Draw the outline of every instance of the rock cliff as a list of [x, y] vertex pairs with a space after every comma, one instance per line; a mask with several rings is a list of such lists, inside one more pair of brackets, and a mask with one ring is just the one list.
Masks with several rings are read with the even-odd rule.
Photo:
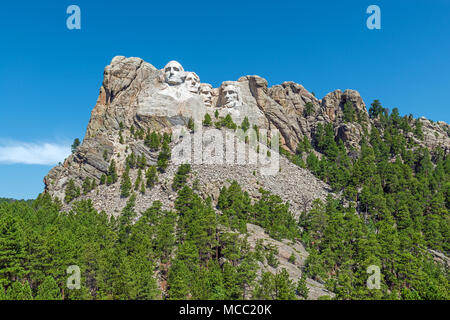
[[[365, 103], [356, 90], [337, 90], [329, 93], [320, 100], [298, 83], [286, 82], [269, 88], [266, 80], [258, 76], [244, 76], [235, 81], [224, 81], [218, 89], [200, 82], [200, 78], [194, 73], [185, 72], [182, 66], [173, 61], [175, 67], [157, 68], [139, 58], [127, 58], [117, 55], [104, 70], [104, 77], [97, 102], [94, 108], [81, 146], [60, 165], [53, 168], [44, 179], [47, 192], [62, 199], [66, 185], [72, 177], [80, 186], [86, 177], [98, 180], [106, 173], [111, 159], [115, 159], [120, 174], [127, 155], [132, 152], [144, 155], [150, 163], [155, 162], [156, 156], [139, 140], [133, 139], [129, 129], [133, 127], [137, 130], [153, 130], [170, 133], [175, 126], [187, 125], [189, 118], [201, 121], [207, 112], [211, 117], [217, 112], [220, 118], [229, 114], [238, 126], [247, 117], [251, 125], [255, 125], [262, 129], [276, 129], [280, 132], [282, 148], [294, 153], [298, 143], [306, 136], [311, 140], [318, 123], [332, 123], [336, 137], [342, 139], [349, 150], [358, 150], [361, 138], [369, 133], [373, 125], [378, 123], [369, 118]], [[425, 138], [417, 143], [430, 149], [440, 147], [446, 152], [450, 152], [450, 126], [443, 122], [434, 123], [424, 118], [420, 118]], [[353, 122], [345, 118], [345, 107], [352, 108]], [[121, 131], [126, 143], [120, 143], [119, 131]], [[196, 76], [188, 77], [189, 81], [184, 81], [189, 73]], [[312, 176], [307, 180], [315, 180]]]

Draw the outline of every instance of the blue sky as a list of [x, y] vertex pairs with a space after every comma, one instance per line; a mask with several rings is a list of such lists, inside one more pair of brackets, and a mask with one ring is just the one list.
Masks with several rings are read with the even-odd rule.
[[[292, 80], [301, 84], [320, 98], [330, 91], [349, 88], [358, 90], [368, 106], [376, 98], [387, 108], [398, 107], [401, 113], [450, 122], [448, 99], [450, 84], [450, 0], [407, 0], [273, 1], [102, 1], [53, 1], [8, 1], [1, 4], [0, 19], [1, 48], [0, 56], [0, 197], [35, 198], [43, 189], [42, 179], [52, 165], [64, 159], [74, 138], [83, 138], [88, 121], [102, 82], [103, 70], [115, 55], [138, 56], [160, 69], [170, 60], [178, 60], [188, 70], [197, 72], [202, 81], [218, 86], [223, 80], [235, 80], [245, 74], [257, 74], [267, 79], [270, 85]], [[368, 30], [366, 9], [371, 3], [381, 7], [381, 30]], [[67, 6], [77, 4], [81, 10], [81, 30], [67, 30]]]

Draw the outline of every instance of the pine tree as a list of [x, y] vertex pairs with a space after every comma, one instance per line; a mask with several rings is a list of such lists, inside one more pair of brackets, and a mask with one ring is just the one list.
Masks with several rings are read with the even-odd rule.
[[0, 282], [0, 301], [7, 300], [7, 297], [4, 289], [2, 284]]
[[297, 286], [297, 291], [298, 295], [302, 297], [304, 300], [308, 299], [309, 291], [309, 290], [306, 283], [306, 274], [302, 272], [302, 276], [301, 277], [298, 281]]
[[[93, 189], [91, 189], [92, 187], [92, 183], [89, 177], [86, 177], [84, 181], [82, 186], [83, 190], [83, 193], [86, 194], [90, 191]], [[94, 182], [95, 184], [95, 179]]]
[[139, 190], [140, 187], [142, 182], [142, 170], [140, 167], [137, 174], [137, 177], [135, 181], [134, 188], [135, 191]]
[[131, 169], [127, 166], [122, 176], [121, 187], [120, 185], [121, 193], [121, 197], [125, 197], [123, 198], [129, 197], [132, 186], [131, 180], [129, 174], [129, 170]]
[[107, 185], [110, 185], [116, 183], [118, 179], [116, 168], [115, 160], [113, 158], [108, 169], [107, 181]]
[[39, 285], [35, 299], [38, 300], [60, 300], [62, 299], [60, 290], [58, 286], [53, 277], [49, 276], [47, 276], [43, 282]]
[[73, 179], [70, 179], [66, 187], [65, 192], [65, 196], [64, 201], [67, 203], [69, 203], [74, 199], [80, 196], [80, 189], [79, 187], [75, 185], [75, 183]]
[[145, 139], [145, 145], [149, 147], [152, 151], [155, 151], [159, 149], [160, 145], [160, 138], [158, 134], [154, 131], [152, 131], [149, 135], [148, 133]]
[[147, 171], [146, 174], [146, 187], [151, 189], [158, 181], [158, 177], [156, 167], [154, 166], [150, 166]]
[[355, 120], [355, 110], [352, 102], [351, 101], [347, 101], [344, 105], [343, 109], [344, 121], [345, 122], [354, 122]]
[[371, 109], [370, 107], [369, 112], [370, 118], [377, 118], [384, 110], [379, 100], [374, 100], [372, 104], [371, 105]]
[[169, 291], [168, 289], [169, 299], [174, 300], [182, 299], [186, 299], [190, 291], [190, 284], [189, 277], [190, 273], [188, 268], [187, 268], [186, 264], [179, 260], [175, 260], [172, 265], [169, 271], [168, 278]]
[[275, 300], [276, 298], [275, 287], [274, 275], [269, 272], [266, 272], [262, 273], [261, 278], [259, 282], [255, 288], [253, 296], [254, 299], [263, 300]]
[[187, 126], [190, 131], [194, 131], [195, 127], [195, 124], [193, 119], [191, 118], [189, 118]]
[[420, 140], [423, 140], [424, 138], [424, 137], [422, 129], [422, 122], [421, 124], [420, 120], [416, 120], [414, 133], [416, 137]]
[[313, 106], [312, 102], [307, 102], [305, 105], [304, 111], [303, 113], [304, 117], [308, 117], [312, 115], [314, 112], [314, 104]]
[[126, 160], [126, 164], [131, 168], [135, 168], [136, 166], [136, 161], [137, 163], [136, 156], [133, 151], [129, 156], [127, 156]]
[[142, 181], [140, 186], [140, 190], [141, 194], [145, 194], [146, 190], [146, 183], [145, 185], [144, 181]]
[[190, 164], [181, 164], [178, 169], [173, 181], [172, 188], [175, 191], [179, 190], [186, 182], [187, 180], [187, 176], [189, 173], [191, 168]]
[[80, 141], [77, 137], [75, 140], [74, 138], [74, 141], [71, 147], [72, 153], [75, 153], [77, 149], [80, 145]]
[[90, 190], [94, 190], [97, 186], [95, 178], [92, 178], [90, 189]]
[[169, 146], [167, 142], [165, 141], [164, 141], [161, 152], [159, 153], [157, 163], [157, 167], [160, 172], [165, 172], [166, 169], [168, 165], [171, 154]]
[[211, 116], [207, 113], [206, 113], [204, 118], [203, 125], [206, 127], [210, 127], [212, 125], [212, 121]]
[[10, 282], [24, 275], [25, 271], [23, 264], [23, 260], [25, 259], [26, 251], [26, 234], [20, 224], [20, 218], [18, 214], [12, 214], [18, 211], [17, 204], [14, 208], [14, 203], [11, 204], [13, 210], [10, 214], [8, 211], [4, 212], [0, 215], [0, 283], [6, 286], [10, 284]]
[[145, 169], [147, 166], [147, 160], [144, 154], [142, 154], [137, 163], [138, 168], [143, 169]]
[[23, 284], [19, 281], [14, 281], [8, 289], [7, 288], [6, 295], [6, 299], [9, 300], [31, 300], [33, 299], [31, 289], [28, 282], [26, 280]]
[[276, 274], [275, 277], [274, 281], [275, 293], [275, 299], [278, 300], [295, 300], [296, 298], [295, 294], [295, 290], [293, 282], [289, 279], [289, 275], [287, 271], [283, 268], [281, 272]]
[[250, 128], [250, 124], [247, 115], [242, 122], [241, 125], [241, 129], [245, 132]]
[[130, 235], [132, 231], [132, 227], [134, 219], [136, 218], [137, 214], [134, 209], [135, 205], [136, 195], [133, 193], [129, 198], [126, 205], [122, 210], [121, 214], [119, 218], [119, 241], [124, 242]]
[[229, 129], [236, 129], [237, 127], [238, 126], [234, 123], [230, 114], [227, 114], [223, 120], [222, 121], [222, 126], [223, 126]]

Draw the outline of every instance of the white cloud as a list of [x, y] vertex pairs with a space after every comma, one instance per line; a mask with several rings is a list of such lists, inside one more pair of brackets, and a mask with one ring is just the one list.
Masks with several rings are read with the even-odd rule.
[[6, 143], [0, 143], [0, 164], [22, 164], [45, 165], [53, 165], [63, 161], [71, 152], [70, 144], [42, 143], [31, 143], [10, 141]]

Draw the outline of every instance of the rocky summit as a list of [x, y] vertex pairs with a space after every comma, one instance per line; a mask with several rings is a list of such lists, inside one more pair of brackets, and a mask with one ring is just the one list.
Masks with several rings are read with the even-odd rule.
[[[345, 159], [357, 160], [364, 151], [364, 145], [381, 137], [388, 141], [392, 134], [387, 128], [386, 121], [391, 121], [402, 144], [408, 145], [404, 150], [386, 150], [393, 155], [388, 159], [392, 163], [397, 161], [401, 152], [404, 159], [415, 150], [428, 150], [435, 158], [441, 153], [445, 158], [450, 151], [450, 128], [448, 124], [410, 116], [400, 117], [394, 109], [391, 116], [375, 100], [369, 113], [363, 99], [356, 90], [336, 90], [319, 99], [300, 84], [287, 82], [270, 87], [264, 78], [254, 75], [243, 76], [234, 81], [225, 81], [217, 88], [201, 81], [201, 75], [185, 70], [179, 62], [171, 61], [160, 70], [139, 58], [116, 56], [104, 70], [103, 83], [82, 142], [63, 163], [53, 168], [44, 179], [46, 193], [61, 200], [64, 210], [69, 211], [77, 200], [90, 199], [94, 208], [114, 217], [120, 217], [129, 200], [129, 192], [133, 193], [135, 211], [141, 214], [158, 200], [164, 210], [180, 210], [176, 200], [179, 195], [178, 183], [189, 186], [204, 200], [210, 202], [219, 215], [225, 191], [237, 183], [254, 203], [266, 198], [265, 191], [276, 196], [288, 206], [295, 223], [301, 223], [302, 215], [317, 209], [316, 200], [338, 199], [344, 193], [346, 197], [344, 206], [355, 200], [357, 212], [366, 218], [370, 207], [364, 205], [364, 188], [340, 189], [332, 174], [324, 175], [318, 162], [326, 156], [341, 167], [344, 157], [333, 156], [326, 143], [320, 141], [319, 136], [328, 134], [344, 153]], [[259, 262], [258, 278], [266, 271], [274, 273], [287, 270], [289, 277], [296, 281], [301, 279], [308, 253], [303, 243], [298, 240], [273, 237], [260, 226], [248, 222], [244, 231], [238, 234], [246, 237], [251, 250], [275, 248], [274, 255], [277, 263]], [[318, 276], [306, 279], [310, 299], [336, 295], [324, 287], [323, 277]], [[159, 269], [158, 282], [162, 291], [166, 290], [167, 275], [164, 266]], [[238, 150], [239, 142], [244, 142], [243, 153], [249, 156], [239, 163], [239, 153], [229, 156], [230, 150]], [[180, 167], [185, 162], [190, 164], [188, 175], [182, 175]], [[266, 161], [265, 166], [269, 167], [276, 161], [274, 169], [268, 173], [259, 160]], [[167, 143], [166, 158], [162, 155], [161, 146], [163, 141]], [[157, 179], [151, 169], [157, 167], [159, 171]], [[245, 134], [240, 139], [238, 130]], [[251, 162], [251, 153], [257, 161]], [[279, 149], [270, 147], [279, 144]]]

